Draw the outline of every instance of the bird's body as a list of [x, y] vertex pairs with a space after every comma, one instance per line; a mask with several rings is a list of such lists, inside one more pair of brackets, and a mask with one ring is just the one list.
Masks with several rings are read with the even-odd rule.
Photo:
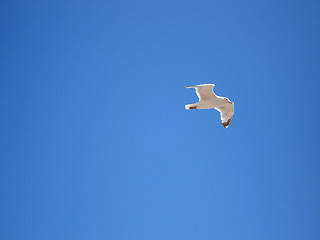
[[195, 88], [197, 94], [199, 98], [199, 102], [192, 104], [185, 105], [186, 110], [193, 109], [213, 109], [213, 108], [219, 111], [221, 115], [222, 124], [225, 128], [229, 128], [228, 127], [231, 122], [234, 112], [234, 103], [229, 100], [228, 98], [224, 97], [217, 96], [213, 91], [214, 84], [201, 84], [203, 85], [189, 86], [184, 88]]

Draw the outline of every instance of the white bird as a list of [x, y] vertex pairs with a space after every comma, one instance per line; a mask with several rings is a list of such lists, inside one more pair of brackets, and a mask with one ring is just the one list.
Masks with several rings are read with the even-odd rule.
[[185, 105], [186, 110], [193, 109], [211, 109], [213, 108], [219, 111], [220, 113], [222, 124], [227, 129], [230, 124], [234, 114], [234, 103], [227, 98], [225, 97], [221, 97], [214, 94], [213, 90], [214, 84], [201, 84], [203, 85], [187, 86], [183, 88], [195, 88], [197, 96], [198, 96], [199, 100], [199, 102], [192, 104]]

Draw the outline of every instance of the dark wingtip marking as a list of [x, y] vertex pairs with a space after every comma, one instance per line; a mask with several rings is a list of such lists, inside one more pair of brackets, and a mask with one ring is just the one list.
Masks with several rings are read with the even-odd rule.
[[231, 119], [228, 119], [228, 121], [224, 122], [221, 123], [223, 127], [227, 128], [230, 124], [231, 123]]

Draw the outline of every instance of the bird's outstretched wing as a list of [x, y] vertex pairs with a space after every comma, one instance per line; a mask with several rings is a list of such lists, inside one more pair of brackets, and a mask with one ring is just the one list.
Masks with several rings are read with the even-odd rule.
[[200, 101], [203, 100], [208, 99], [212, 97], [214, 97], [213, 88], [216, 85], [212, 84], [203, 84], [201, 85], [189, 86], [185, 86], [185, 88], [194, 88], [196, 89], [196, 93]]
[[222, 123], [221, 124], [227, 129], [230, 124], [234, 114], [234, 104], [229, 102], [227, 102], [216, 108], [214, 108], [220, 112], [220, 115]]

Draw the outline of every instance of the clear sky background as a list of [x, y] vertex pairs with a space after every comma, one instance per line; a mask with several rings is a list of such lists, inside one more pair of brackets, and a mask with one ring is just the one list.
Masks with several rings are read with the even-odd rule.
[[[252, 240], [316, 240], [320, 239], [320, 151], [319, 147], [320, 97], [320, 1], [314, 1], [144, 1], [0, 1], [0, 60], [1, 154], [0, 238], [8, 240], [70, 240], [191, 240], [208, 239], [231, 240], [237, 239]], [[185, 111], [184, 105], [198, 101], [194, 90], [182, 86], [214, 82], [216, 94], [230, 98], [235, 104], [235, 114], [229, 129], [224, 129], [220, 124], [219, 113], [215, 110]]]

